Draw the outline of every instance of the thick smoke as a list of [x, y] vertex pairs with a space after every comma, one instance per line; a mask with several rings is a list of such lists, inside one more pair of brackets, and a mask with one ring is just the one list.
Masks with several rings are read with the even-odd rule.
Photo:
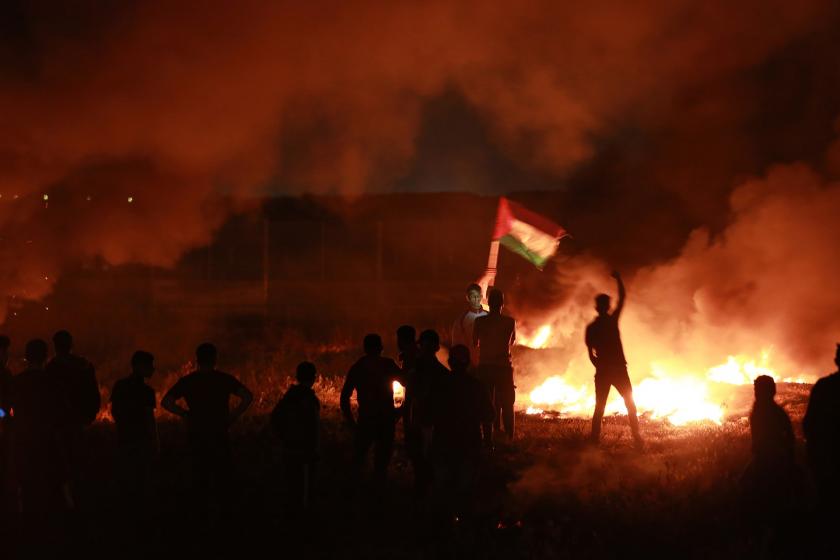
[[[640, 184], [628, 186], [622, 164], [600, 179], [628, 191], [649, 188], [677, 198], [700, 222], [719, 209], [716, 203], [729, 189], [731, 174], [751, 170], [767, 154], [755, 147], [748, 132], [765, 113], [754, 101], [777, 80], [762, 74], [766, 64], [797, 42], [826, 33], [834, 19], [830, 2], [680, 2], [654, 0], [583, 5], [542, 1], [506, 2], [175, 2], [98, 3], [12, 2], [4, 7], [0, 45], [0, 236], [3, 240], [0, 293], [33, 299], [46, 294], [64, 266], [95, 257], [112, 264], [132, 262], [168, 266], [188, 249], [207, 243], [225, 218], [258, 195], [275, 192], [361, 193], [385, 189], [425, 163], [415, 144], [428, 102], [455, 90], [481, 121], [484, 138], [517, 172], [507, 189], [526, 188], [533, 180], [556, 185], [618, 143], [624, 155], [645, 154], [633, 167]], [[469, 173], [452, 181], [452, 188], [484, 190]], [[790, 63], [814, 58], [807, 48]], [[726, 311], [700, 301], [712, 315]], [[734, 280], [719, 285], [743, 287]]]
[[[647, 377], [693, 377], [705, 380], [709, 370], [726, 362], [729, 356], [741, 356], [775, 372], [779, 378], [811, 381], [831, 370], [834, 345], [840, 335], [840, 294], [835, 288], [840, 252], [840, 224], [835, 218], [840, 210], [840, 183], [828, 181], [805, 164], [773, 166], [764, 176], [745, 181], [731, 192], [729, 226], [714, 236], [705, 227], [693, 231], [679, 255], [670, 261], [638, 270], [628, 283], [628, 302], [622, 317], [622, 334], [631, 375], [637, 383]], [[562, 375], [573, 386], [590, 387], [592, 371], [583, 343], [585, 325], [594, 317], [593, 296], [600, 291], [616, 294], [606, 263], [578, 257], [569, 261], [557, 278], [558, 290], [565, 291], [567, 298], [553, 314], [537, 316], [529, 322], [531, 327], [547, 321], [555, 328], [552, 344], [560, 349], [554, 359], [532, 354], [521, 356], [522, 388], [529, 391], [550, 375]]]

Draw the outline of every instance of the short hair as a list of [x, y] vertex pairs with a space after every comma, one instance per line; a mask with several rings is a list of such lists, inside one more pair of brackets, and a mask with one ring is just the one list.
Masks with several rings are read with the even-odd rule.
[[54, 334], [52, 339], [57, 352], [58, 351], [69, 351], [72, 347], [73, 342], [73, 338], [70, 332], [66, 330], [59, 330]]
[[772, 397], [776, 394], [776, 386], [775, 381], [771, 376], [765, 375], [759, 375], [754, 381], [754, 390], [757, 397], [760, 394]]
[[480, 285], [476, 283], [472, 283], [466, 287], [466, 293], [467, 295], [471, 293], [472, 292], [477, 292], [480, 294], [482, 293], [482, 289]]
[[363, 342], [363, 347], [365, 352], [369, 354], [381, 352], [383, 348], [382, 340], [379, 334], [374, 333], [370, 333], [365, 336]]
[[421, 345], [425, 344], [440, 345], [440, 337], [436, 330], [428, 329], [421, 332], [419, 339]]
[[452, 369], [460, 368], [465, 369], [469, 367], [471, 358], [469, 348], [464, 345], [459, 344], [452, 347], [449, 353], [449, 364]]
[[411, 341], [416, 341], [416, 330], [414, 326], [408, 325], [403, 325], [398, 328], [396, 332], [398, 340]]
[[599, 293], [595, 298], [596, 306], [609, 307], [611, 299], [609, 295], [604, 293]]
[[0, 335], [0, 350], [5, 350], [9, 348], [11, 343], [10, 339], [8, 336], [4, 335]]
[[42, 363], [47, 359], [48, 353], [48, 345], [43, 339], [34, 339], [29, 341], [28, 341], [25, 347], [25, 357], [28, 363]]
[[296, 378], [299, 383], [307, 385], [311, 385], [314, 383], [316, 376], [316, 367], [312, 362], [304, 361], [299, 363], [296, 369]]
[[131, 363], [132, 367], [145, 366], [152, 366], [154, 361], [154, 356], [150, 352], [139, 350], [134, 352], [131, 359]]
[[217, 359], [218, 353], [216, 346], [208, 341], [199, 345], [196, 350], [196, 360], [199, 365], [214, 365]]
[[500, 307], [504, 304], [504, 296], [501, 290], [497, 288], [493, 288], [488, 295], [488, 303], [491, 308], [495, 308]]

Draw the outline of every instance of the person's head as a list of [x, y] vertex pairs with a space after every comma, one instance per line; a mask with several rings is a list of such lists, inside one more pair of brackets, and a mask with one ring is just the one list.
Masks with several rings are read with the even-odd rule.
[[416, 347], [416, 330], [413, 326], [407, 325], [402, 325], [397, 330], [397, 345], [400, 352], [404, 353], [413, 351]]
[[4, 335], [0, 335], [0, 365], [5, 366], [8, 362], [8, 355], [10, 344], [10, 338]]
[[206, 342], [199, 345], [196, 350], [196, 362], [200, 370], [201, 369], [212, 369], [216, 367], [218, 353], [215, 345], [208, 342]]
[[421, 332], [419, 339], [419, 345], [420, 353], [425, 356], [434, 356], [440, 348], [440, 339], [439, 334], [434, 330], [428, 329]]
[[478, 284], [474, 283], [468, 286], [466, 290], [466, 299], [469, 305], [470, 309], [474, 311], [478, 311], [481, 307], [482, 293], [482, 288]]
[[459, 344], [451, 348], [449, 354], [448, 363], [452, 371], [460, 373], [466, 371], [470, 364], [470, 350], [464, 345]]
[[502, 291], [497, 288], [493, 288], [488, 295], [488, 303], [491, 312], [500, 312], [504, 305], [504, 296]]
[[296, 379], [299, 384], [306, 387], [312, 387], [316, 378], [316, 368], [314, 364], [307, 361], [299, 363], [296, 369]]
[[383, 348], [383, 344], [380, 335], [373, 333], [364, 336], [363, 347], [365, 354], [372, 356], [376, 356], [381, 355]]
[[53, 335], [53, 342], [56, 355], [66, 355], [71, 352], [73, 344], [73, 339], [71, 334], [66, 330], [60, 330]]
[[137, 375], [147, 379], [151, 377], [155, 369], [154, 366], [154, 357], [150, 352], [139, 350], [132, 355], [131, 362], [132, 371], [134, 375]]
[[34, 339], [29, 341], [28, 341], [25, 347], [25, 358], [29, 368], [35, 369], [39, 369], [43, 368], [48, 356], [48, 345], [43, 339]]
[[602, 293], [595, 296], [595, 308], [599, 315], [607, 315], [610, 309], [611, 304], [611, 300], [609, 295]]
[[774, 379], [767, 375], [760, 375], [754, 381], [754, 393], [756, 401], [762, 401], [773, 400], [776, 393], [776, 385]]

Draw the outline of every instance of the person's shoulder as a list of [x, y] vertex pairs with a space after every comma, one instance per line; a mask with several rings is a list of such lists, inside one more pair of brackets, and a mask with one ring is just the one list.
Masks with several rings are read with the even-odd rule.
[[819, 378], [812, 388], [812, 392], [831, 391], [840, 389], [840, 372], [836, 372]]
[[117, 380], [114, 384], [112, 391], [112, 396], [118, 393], [125, 391], [129, 387], [130, 378], [126, 377], [127, 378], [122, 378]]

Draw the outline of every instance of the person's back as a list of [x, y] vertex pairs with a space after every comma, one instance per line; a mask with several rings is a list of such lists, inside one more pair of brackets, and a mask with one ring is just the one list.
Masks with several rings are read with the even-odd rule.
[[152, 448], [157, 446], [157, 432], [154, 414], [156, 406], [156, 396], [154, 390], [146, 384], [145, 379], [151, 376], [154, 370], [153, 361], [153, 356], [147, 352], [137, 351], [132, 358], [132, 366], [133, 370], [131, 375], [116, 382], [111, 393], [111, 410], [117, 430], [119, 442], [123, 445], [134, 445]]
[[510, 350], [515, 338], [515, 320], [498, 312], [492, 312], [476, 319], [474, 336], [478, 343], [479, 365], [486, 365], [509, 366], [511, 362]]
[[194, 434], [221, 435], [228, 432], [230, 414], [229, 401], [230, 396], [238, 391], [243, 385], [230, 374], [213, 369], [194, 371], [182, 378], [170, 389], [169, 394], [176, 399], [183, 398], [189, 407], [189, 413], [187, 417], [187, 425], [190, 432]]
[[[445, 455], [474, 456], [480, 452], [482, 440], [482, 425], [492, 422], [494, 418], [493, 405], [484, 385], [468, 373], [465, 367], [453, 367], [452, 373], [444, 381], [435, 400], [434, 413], [434, 445], [436, 453]], [[465, 354], [466, 347], [461, 346], [459, 351]]]
[[[359, 421], [385, 419], [394, 420], [393, 381], [400, 376], [400, 369], [392, 359], [376, 355], [366, 355], [356, 361], [348, 372], [347, 381], [356, 391], [358, 406]], [[349, 394], [347, 403], [349, 407]]]
[[[833, 498], [840, 498], [840, 370], [818, 380], [812, 389], [806, 413], [803, 422], [803, 429], [806, 439], [809, 462], [821, 491], [825, 495], [830, 494]], [[835, 363], [840, 368], [840, 344], [836, 348]]]
[[291, 453], [306, 461], [310, 461], [316, 456], [319, 437], [320, 409], [320, 401], [311, 387], [299, 383], [289, 388], [273, 410], [271, 418], [273, 428], [279, 437], [285, 453]]
[[611, 314], [598, 315], [586, 328], [586, 344], [593, 349], [597, 360], [596, 368], [605, 371], [612, 367], [621, 367], [627, 365], [618, 325], [618, 316]]
[[55, 378], [62, 388], [67, 405], [64, 415], [64, 422], [68, 427], [79, 428], [90, 424], [95, 420], [101, 405], [101, 399], [94, 366], [87, 360], [71, 352], [72, 344], [72, 337], [65, 331], [60, 331], [53, 337], [57, 355], [46, 365], [46, 371]]
[[757, 401], [750, 416], [750, 425], [752, 440], [752, 451], [755, 462], [763, 468], [785, 468], [790, 466], [794, 463], [795, 439], [790, 419], [784, 409], [774, 401]]

